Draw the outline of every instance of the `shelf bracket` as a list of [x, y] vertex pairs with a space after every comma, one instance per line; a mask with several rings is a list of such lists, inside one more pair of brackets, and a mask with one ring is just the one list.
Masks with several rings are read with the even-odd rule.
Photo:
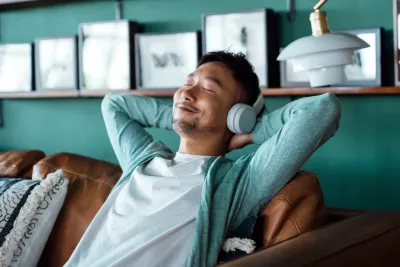
[[287, 12], [287, 17], [290, 22], [293, 22], [295, 18], [296, 13], [295, 6], [295, 0], [287, 0], [288, 11]]
[[123, 18], [123, 5], [122, 0], [115, 0], [115, 10], [116, 20], [122, 20]]

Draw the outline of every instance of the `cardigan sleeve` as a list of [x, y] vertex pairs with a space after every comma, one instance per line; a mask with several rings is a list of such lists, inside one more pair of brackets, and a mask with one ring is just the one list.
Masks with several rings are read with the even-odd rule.
[[104, 98], [101, 105], [103, 117], [111, 144], [121, 167], [124, 172], [135, 158], [146, 149], [145, 148], [153, 142], [153, 137], [143, 128], [150, 127], [154, 127], [168, 129], [172, 129], [172, 106], [164, 103], [157, 99], [138, 95], [124, 94], [108, 93]]
[[245, 169], [238, 188], [236, 192], [238, 215], [235, 226], [241, 223], [248, 215], [250, 211], [257, 212], [271, 200], [295, 175], [316, 149], [326, 142], [331, 137], [332, 137], [338, 128], [341, 114], [341, 107], [337, 98], [332, 94], [328, 93], [323, 95], [303, 98], [292, 102], [281, 108], [269, 114], [264, 111], [252, 134], [254, 143], [261, 144], [250, 160]]

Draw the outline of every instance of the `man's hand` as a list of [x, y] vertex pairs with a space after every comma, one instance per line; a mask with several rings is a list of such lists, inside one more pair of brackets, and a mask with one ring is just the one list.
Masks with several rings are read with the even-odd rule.
[[242, 148], [249, 144], [253, 144], [255, 142], [253, 142], [251, 133], [247, 134], [242, 134], [244, 135], [235, 134], [231, 139], [228, 148], [228, 152], [232, 151], [233, 150]]

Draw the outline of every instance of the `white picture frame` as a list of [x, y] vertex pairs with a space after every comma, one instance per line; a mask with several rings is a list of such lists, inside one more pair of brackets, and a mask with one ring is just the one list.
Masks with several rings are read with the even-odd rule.
[[338, 30], [334, 33], [345, 33], [355, 35], [362, 39], [370, 45], [369, 47], [355, 51], [353, 57], [354, 63], [345, 67], [346, 81], [335, 86], [351, 87], [354, 86], [365, 86], [378, 87], [382, 86], [383, 78], [382, 65], [382, 37], [383, 29], [379, 27], [377, 28], [368, 28], [354, 29]]
[[79, 25], [78, 40], [79, 86], [81, 91], [124, 90], [130, 90], [134, 88], [135, 84], [135, 70], [134, 47], [135, 34], [141, 31], [141, 25], [135, 21], [125, 20], [117, 20], [113, 21], [106, 21], [82, 23]]
[[135, 49], [136, 89], [140, 90], [149, 89], [164, 90], [178, 89], [184, 84], [188, 75], [196, 69], [200, 56], [199, 32], [178, 32], [176, 33], [146, 33], [136, 34], [135, 39]]
[[15, 43], [13, 44], [0, 44], [0, 92], [18, 92], [33, 91], [33, 43]]
[[76, 34], [71, 36], [47, 37], [39, 38], [35, 40], [35, 84], [36, 90], [77, 90], [79, 86], [78, 81], [78, 67], [77, 44], [77, 38]]
[[277, 87], [279, 83], [279, 65], [276, 59], [278, 55], [279, 50], [277, 34], [278, 30], [276, 19], [272, 10], [268, 9], [257, 9], [253, 10], [245, 10], [237, 12], [223, 13], [212, 13], [203, 15], [203, 40], [202, 42], [203, 54], [214, 51], [222, 50], [235, 53], [242, 52], [252, 65], [259, 79], [260, 87]]

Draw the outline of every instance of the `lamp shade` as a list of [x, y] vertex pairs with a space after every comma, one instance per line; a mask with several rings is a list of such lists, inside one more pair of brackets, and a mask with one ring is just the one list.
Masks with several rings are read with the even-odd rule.
[[301, 67], [308, 72], [310, 84], [313, 87], [325, 86], [343, 82], [346, 78], [344, 70], [345, 66], [353, 63], [353, 57], [354, 51], [369, 47], [368, 43], [354, 35], [343, 33], [327, 33], [316, 36], [309, 36], [301, 38], [293, 42], [281, 51], [277, 59], [278, 61], [294, 60]]

